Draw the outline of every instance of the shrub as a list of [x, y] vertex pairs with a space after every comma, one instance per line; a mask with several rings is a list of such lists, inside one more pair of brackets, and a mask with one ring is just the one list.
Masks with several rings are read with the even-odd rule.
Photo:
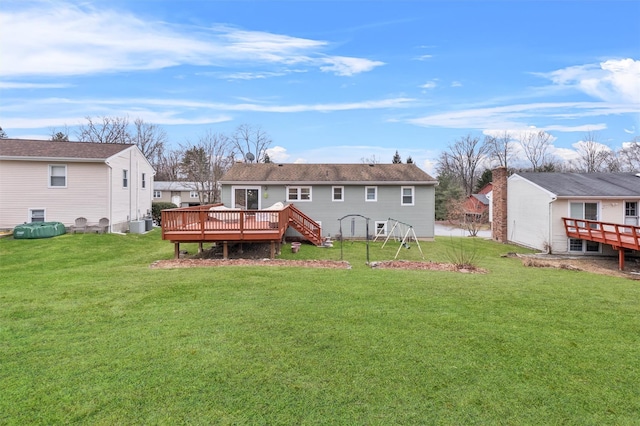
[[177, 207], [174, 203], [166, 202], [152, 202], [152, 217], [154, 222], [159, 226], [161, 225], [161, 211], [167, 209], [172, 209]]

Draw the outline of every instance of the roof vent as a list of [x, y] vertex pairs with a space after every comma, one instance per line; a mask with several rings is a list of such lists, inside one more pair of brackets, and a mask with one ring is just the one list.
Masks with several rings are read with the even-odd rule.
[[374, 167], [376, 165], [374, 163], [370, 163], [369, 165], [370, 167]]
[[278, 167], [282, 167], [284, 165], [282, 164], [278, 164]]

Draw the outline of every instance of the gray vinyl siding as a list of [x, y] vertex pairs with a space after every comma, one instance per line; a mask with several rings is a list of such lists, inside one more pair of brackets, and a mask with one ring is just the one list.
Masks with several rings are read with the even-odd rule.
[[[371, 184], [366, 186], [377, 186], [377, 201], [371, 202], [365, 201], [365, 185], [332, 184], [322, 185], [290, 185], [294, 186], [312, 186], [311, 201], [286, 201], [286, 185], [273, 185], [254, 185], [260, 188], [260, 209], [266, 208], [277, 202], [292, 203], [300, 210], [315, 221], [321, 222], [323, 236], [334, 236], [339, 233], [340, 223], [338, 219], [351, 214], [361, 215], [369, 218], [369, 235], [375, 235], [375, 221], [387, 221], [389, 218], [406, 223], [412, 226], [418, 238], [433, 238], [434, 234], [435, 187], [431, 185], [379, 185]], [[401, 190], [402, 186], [414, 186], [414, 206], [401, 206]], [[366, 221], [362, 218], [356, 218], [353, 227], [353, 238], [362, 238], [366, 236]], [[350, 217], [342, 221], [342, 233], [345, 238], [352, 238], [352, 221]], [[232, 185], [223, 185], [222, 192], [222, 201], [226, 206], [231, 204]], [[332, 201], [332, 189], [335, 185], [344, 187], [344, 201]], [[392, 223], [388, 223], [387, 230], [391, 231]], [[295, 231], [289, 229], [289, 235], [294, 235]], [[236, 186], [253, 186], [249, 184], [239, 184]]]

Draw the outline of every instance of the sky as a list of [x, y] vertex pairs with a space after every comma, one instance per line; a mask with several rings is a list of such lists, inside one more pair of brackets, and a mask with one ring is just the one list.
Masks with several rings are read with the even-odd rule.
[[588, 133], [613, 150], [640, 136], [640, 1], [548, 1], [429, 1], [344, 0], [340, 1], [202, 0], [110, 0], [60, 1], [3, 0], [0, 10], [0, 125], [9, 137], [48, 139], [54, 130], [68, 129], [71, 141], [86, 117], [125, 116], [161, 126], [169, 136], [169, 148], [195, 142], [207, 132], [230, 134], [243, 123], [261, 129], [272, 138], [270, 157], [274, 162], [361, 163], [364, 158], [390, 163], [396, 151], [432, 174], [439, 155], [457, 140], [469, 135], [481, 137], [507, 131], [514, 135], [543, 130], [551, 135], [553, 154], [566, 160], [575, 156], [575, 149]]

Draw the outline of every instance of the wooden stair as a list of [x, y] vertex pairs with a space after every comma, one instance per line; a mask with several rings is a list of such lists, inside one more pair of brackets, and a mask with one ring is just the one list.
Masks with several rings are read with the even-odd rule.
[[317, 246], [321, 245], [323, 241], [322, 240], [321, 229], [319, 224], [299, 210], [292, 204], [288, 205], [289, 211], [289, 226], [293, 227], [297, 231], [306, 239]]

